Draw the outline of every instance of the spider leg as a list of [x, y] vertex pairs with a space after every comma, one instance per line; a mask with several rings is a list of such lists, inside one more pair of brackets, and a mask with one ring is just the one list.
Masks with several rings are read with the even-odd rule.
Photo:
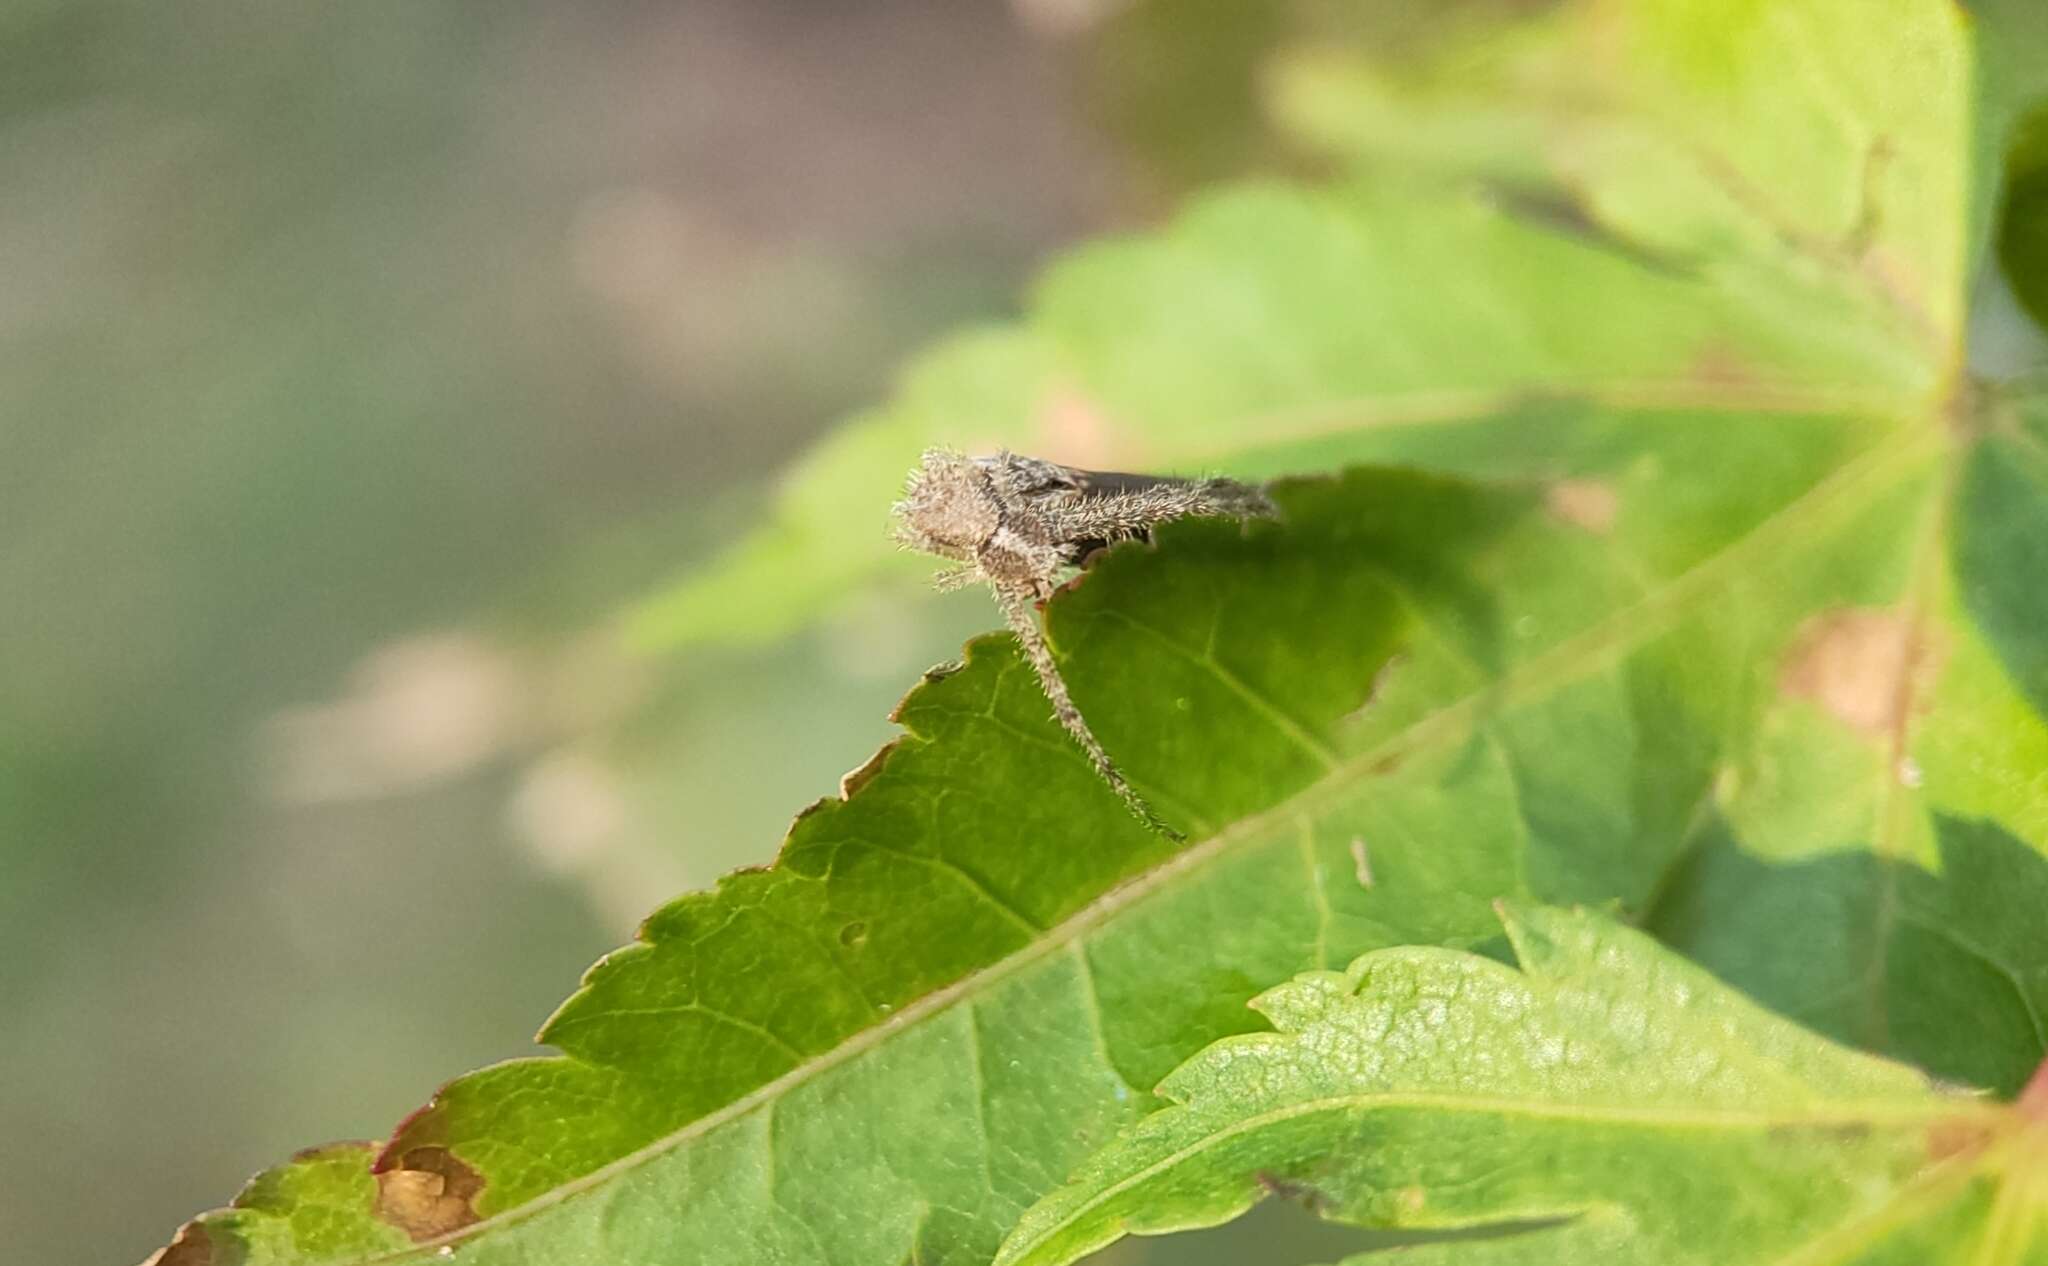
[[997, 598], [1007, 622], [1036, 673], [1058, 721], [1087, 756], [1099, 776], [1114, 790], [1131, 812], [1150, 827], [1177, 841], [1186, 837], [1164, 822], [1129, 784], [1094, 735], [1071, 697], [1035, 614], [1030, 595], [1016, 590], [998, 587]]

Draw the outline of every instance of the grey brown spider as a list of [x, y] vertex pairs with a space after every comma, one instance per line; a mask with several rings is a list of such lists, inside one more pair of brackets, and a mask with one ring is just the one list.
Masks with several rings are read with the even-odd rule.
[[1164, 833], [1175, 836], [1123, 777], [1073, 702], [1033, 609], [1052, 596], [1065, 573], [1086, 565], [1095, 553], [1124, 540], [1146, 540], [1155, 524], [1188, 516], [1261, 517], [1273, 514], [1272, 505], [1260, 489], [1224, 478], [1184, 479], [1085, 471], [1005, 451], [974, 458], [947, 449], [930, 449], [909, 478], [903, 499], [893, 506], [898, 544], [961, 564], [938, 574], [934, 582], [942, 592], [985, 580], [1038, 677], [1057, 718], [1110, 787], [1139, 818]]

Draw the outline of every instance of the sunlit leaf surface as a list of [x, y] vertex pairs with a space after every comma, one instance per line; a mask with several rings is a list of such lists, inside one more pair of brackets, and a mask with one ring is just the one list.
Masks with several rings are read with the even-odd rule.
[[1472, 1233], [1471, 1238], [1406, 1246], [1401, 1262], [1684, 1264], [1804, 1261], [1973, 1261], [2002, 1203], [2037, 1206], [2048, 1122], [1935, 1089], [1916, 1071], [1834, 1046], [1769, 1013], [1643, 935], [1587, 913], [1538, 908], [1505, 912], [1519, 971], [1486, 957], [1434, 948], [1383, 949], [1360, 958], [1346, 971], [1309, 973], [1254, 1000], [1278, 1031], [1221, 1040], [1175, 1071], [1160, 1088], [1176, 1105], [1148, 1118], [1027, 1215], [997, 1260], [1007, 1266], [1064, 1264], [1122, 1234], [1217, 1222], [1272, 1194], [1304, 1201], [1325, 1217], [1379, 1227]]

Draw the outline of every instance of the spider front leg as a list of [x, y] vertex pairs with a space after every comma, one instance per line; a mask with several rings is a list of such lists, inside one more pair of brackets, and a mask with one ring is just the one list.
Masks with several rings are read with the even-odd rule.
[[1087, 756], [1099, 776], [1110, 786], [1135, 816], [1152, 828], [1177, 841], [1186, 838], [1161, 819], [1126, 780], [1093, 733], [1072, 699], [1038, 620], [1031, 589], [1021, 586], [997, 588], [997, 600], [1007, 622], [1032, 666], [1060, 724]]

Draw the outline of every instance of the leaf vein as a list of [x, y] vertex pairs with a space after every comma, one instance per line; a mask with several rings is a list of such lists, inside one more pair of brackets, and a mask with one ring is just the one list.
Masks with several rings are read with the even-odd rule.
[[1336, 752], [1316, 737], [1306, 725], [1291, 716], [1262, 691], [1256, 689], [1214, 658], [1191, 651], [1161, 630], [1119, 610], [1106, 609], [1095, 613], [1147, 635], [1185, 661], [1208, 672], [1217, 681], [1251, 707], [1277, 732], [1314, 759], [1327, 771], [1334, 771], [1341, 761]]

